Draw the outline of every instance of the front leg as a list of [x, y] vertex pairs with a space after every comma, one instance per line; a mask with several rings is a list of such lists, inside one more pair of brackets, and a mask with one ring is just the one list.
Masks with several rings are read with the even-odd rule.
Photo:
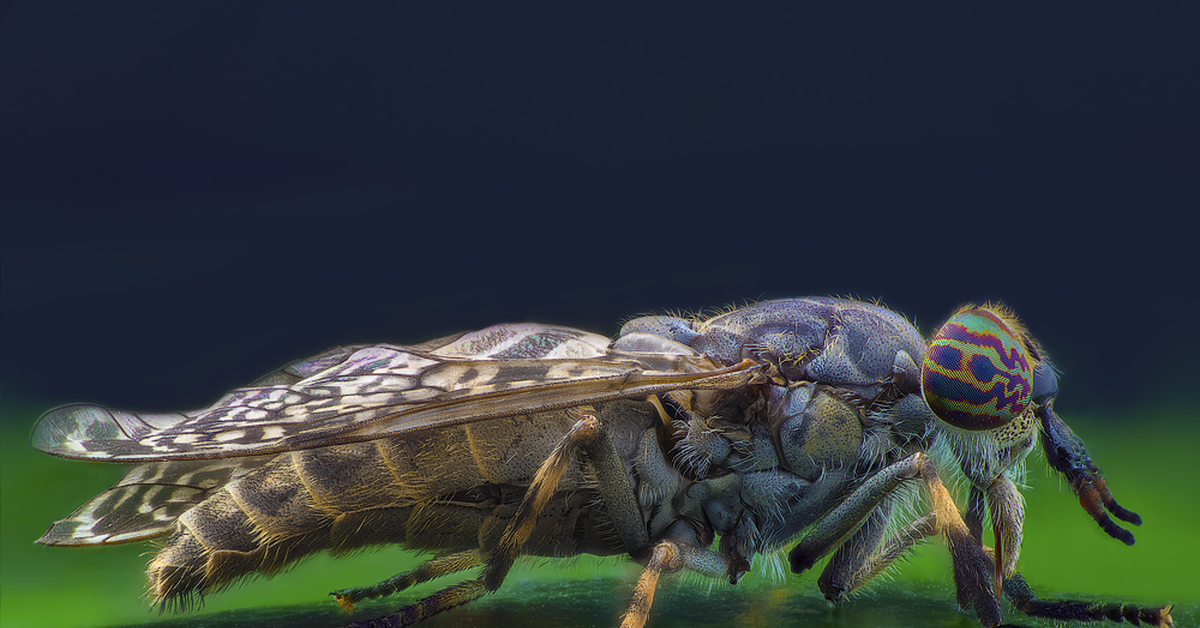
[[1059, 599], [1037, 599], [1032, 590], [1019, 573], [1015, 573], [1004, 582], [1004, 593], [1016, 607], [1029, 616], [1044, 618], [1058, 622], [1067, 621], [1090, 622], [1108, 620], [1119, 623], [1126, 621], [1135, 626], [1145, 624], [1161, 628], [1170, 628], [1174, 625], [1170, 613], [1172, 606], [1150, 607], [1118, 602], [1088, 602]]
[[[866, 524], [836, 552], [818, 581], [822, 593], [832, 602], [841, 601], [847, 594], [864, 585], [925, 538], [937, 534], [936, 515], [932, 513], [917, 517], [884, 540], [876, 532], [888, 506], [886, 502], [872, 513]], [[1055, 621], [1091, 622], [1107, 620], [1119, 623], [1126, 621], [1135, 626], [1144, 624], [1164, 628], [1172, 627], [1171, 606], [1148, 606], [1119, 602], [1088, 602], [1066, 599], [1039, 599], [1015, 568], [1015, 560], [1012, 568], [1007, 570], [1002, 592], [1024, 615]], [[978, 512], [984, 507], [983, 492], [979, 491], [980, 499], [971, 501], [981, 505], [971, 509], [970, 519], [979, 519]], [[968, 532], [977, 544], [979, 537], [979, 521], [974, 521]], [[984, 562], [994, 562], [994, 550], [984, 547]], [[1009, 540], [1014, 548], [1020, 545]]]
[[[927, 455], [919, 452], [891, 465], [868, 479], [851, 493], [845, 500], [814, 525], [788, 555], [793, 572], [799, 573], [809, 568], [830, 551], [840, 546], [866, 522], [873, 511], [902, 484], [919, 478], [924, 482], [933, 504], [933, 533], [941, 532], [952, 557], [958, 604], [964, 608], [973, 608], [984, 626], [996, 626], [1001, 619], [997, 595], [992, 584], [992, 563], [980, 545], [975, 541]], [[870, 569], [876, 573], [887, 565], [883, 564]], [[897, 556], [907, 549], [901, 548]]]

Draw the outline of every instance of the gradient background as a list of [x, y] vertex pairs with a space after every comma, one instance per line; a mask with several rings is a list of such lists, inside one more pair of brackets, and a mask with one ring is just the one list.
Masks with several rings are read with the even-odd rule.
[[[3, 412], [4, 625], [72, 625], [81, 606], [95, 626], [148, 618], [137, 600], [143, 548], [72, 552], [29, 547], [29, 542], [120, 472], [32, 455], [25, 443], [38, 413], [73, 400], [149, 411], [198, 407], [291, 359], [349, 342], [413, 342], [501, 321], [553, 321], [611, 334], [632, 314], [726, 306], [753, 299], [824, 293], [882, 299], [930, 333], [959, 303], [1001, 298], [1020, 314], [1064, 372], [1058, 410], [1090, 444], [1119, 499], [1147, 519], [1132, 550], [1104, 538], [1050, 478], [1049, 500], [1064, 504], [1067, 548], [1050, 545], [1053, 584], [1062, 590], [1134, 595], [1148, 601], [1197, 599], [1197, 524], [1195, 383], [1198, 379], [1196, 210], [1200, 205], [1200, 79], [1191, 3], [1075, 2], [993, 8], [952, 3], [826, 3], [788, 11], [698, 7], [447, 4], [426, 11], [382, 5], [9, 2], [0, 7], [0, 408]], [[265, 604], [315, 599], [285, 577], [214, 599], [210, 609]], [[315, 585], [317, 592], [377, 580], [395, 571], [392, 557], [380, 567], [349, 567], [354, 580]], [[929, 578], [945, 579], [945, 564], [934, 562]], [[811, 575], [798, 593], [816, 599]]]

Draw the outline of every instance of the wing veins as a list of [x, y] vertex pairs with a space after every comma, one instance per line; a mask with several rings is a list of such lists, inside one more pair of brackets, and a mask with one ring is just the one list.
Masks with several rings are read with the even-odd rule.
[[[105, 459], [123, 462], [135, 462], [229, 458], [274, 454], [295, 450], [366, 441], [416, 431], [470, 423], [522, 414], [567, 408], [590, 403], [645, 396], [681, 389], [732, 389], [751, 383], [761, 374], [762, 366], [749, 359], [739, 364], [714, 370], [688, 373], [645, 372], [637, 366], [623, 373], [587, 378], [535, 383], [518, 388], [476, 392], [469, 389], [453, 390], [445, 394], [454, 397], [419, 402], [406, 409], [357, 422], [344, 423], [307, 430], [258, 445], [207, 451], [202, 447], [188, 450], [156, 451], [150, 446], [143, 446], [151, 451], [112, 455]], [[461, 415], [453, 412], [463, 405], [498, 400], [497, 407]], [[323, 423], [389, 407], [385, 405], [335, 415], [319, 419]], [[259, 429], [276, 425], [267, 423], [253, 426]], [[246, 429], [243, 424], [229, 429]]]

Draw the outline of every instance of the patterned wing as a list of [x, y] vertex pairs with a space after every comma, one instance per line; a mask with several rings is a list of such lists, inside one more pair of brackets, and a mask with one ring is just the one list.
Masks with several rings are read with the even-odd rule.
[[71, 546], [124, 543], [149, 539], [174, 531], [177, 519], [185, 512], [201, 502], [214, 491], [253, 471], [270, 460], [273, 456], [236, 458], [232, 460], [192, 460], [146, 463], [134, 467], [114, 486], [91, 499], [68, 517], [55, 523], [37, 542], [47, 545]]
[[609, 351], [607, 337], [562, 327], [526, 324], [497, 326], [410, 347], [383, 345], [340, 348], [290, 365], [259, 380], [256, 385], [235, 390], [202, 411], [168, 414], [139, 414], [90, 405], [68, 405], [46, 413], [35, 428], [33, 445], [45, 452], [70, 458], [138, 462], [254, 456], [371, 439], [407, 431], [574, 406], [612, 399], [638, 397], [679, 389], [729, 389], [744, 386], [757, 376], [759, 367], [749, 362], [725, 368], [700, 355], [674, 355]]

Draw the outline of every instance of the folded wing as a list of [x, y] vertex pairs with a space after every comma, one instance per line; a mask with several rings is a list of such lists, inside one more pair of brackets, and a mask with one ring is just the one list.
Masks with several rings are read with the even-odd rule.
[[704, 356], [610, 351], [605, 337], [564, 327], [525, 324], [504, 325], [414, 346], [377, 345], [340, 348], [287, 366], [257, 381], [254, 386], [233, 390], [208, 409], [179, 413], [134, 413], [86, 404], [63, 406], [45, 414], [34, 429], [33, 445], [48, 453], [71, 458], [133, 462], [184, 460], [252, 456], [372, 439], [408, 431], [568, 407], [619, 398], [635, 398], [676, 389], [735, 388], [750, 382], [760, 369], [750, 362], [723, 368]]

